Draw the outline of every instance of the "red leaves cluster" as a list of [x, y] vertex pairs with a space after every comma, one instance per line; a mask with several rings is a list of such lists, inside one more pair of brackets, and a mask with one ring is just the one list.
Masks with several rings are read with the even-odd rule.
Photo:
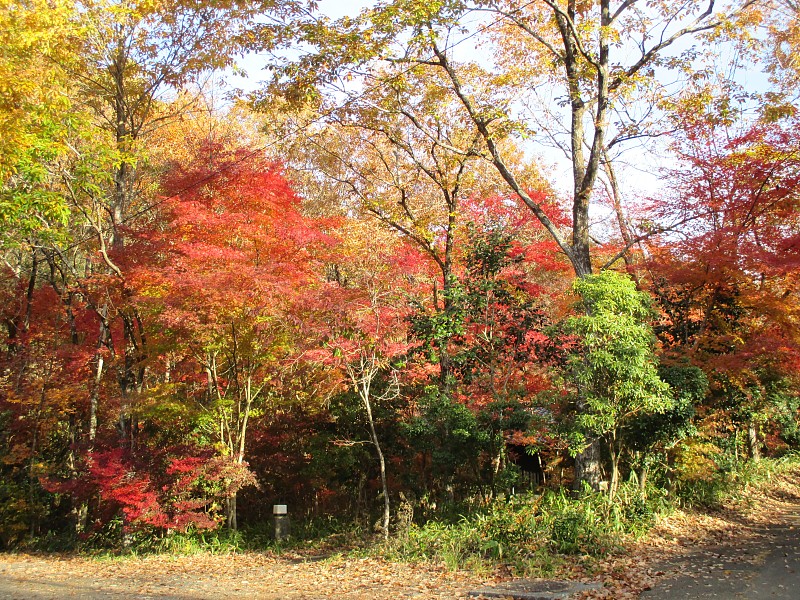
[[732, 278], [761, 277], [772, 279], [786, 276], [797, 271], [800, 264], [800, 158], [796, 145], [800, 135], [800, 122], [788, 127], [774, 125], [753, 127], [744, 134], [733, 139], [721, 138], [713, 130], [690, 147], [684, 157], [688, 169], [675, 174], [680, 184], [679, 195], [662, 204], [659, 211], [663, 221], [682, 222], [681, 237], [667, 242], [667, 247], [686, 261], [685, 274], [706, 272], [704, 282], [714, 279], [725, 284]]
[[195, 164], [177, 166], [164, 185], [170, 195], [164, 202], [166, 226], [144, 236], [154, 251], [154, 261], [135, 272], [136, 286], [143, 301], [161, 300], [163, 304], [160, 320], [176, 331], [196, 335], [213, 330], [237, 312], [288, 312], [292, 302], [315, 284], [319, 270], [317, 261], [330, 241], [315, 223], [301, 215], [299, 199], [281, 174], [279, 166], [250, 151], [241, 150], [229, 152], [210, 144], [199, 150]]
[[[463, 222], [482, 227], [486, 226], [493, 227], [500, 226], [507, 231], [514, 234], [514, 241], [511, 251], [512, 258], [521, 258], [527, 270], [537, 279], [554, 279], [554, 274], [563, 274], [566, 281], [571, 269], [562, 252], [551, 236], [547, 234], [536, 217], [517, 197], [501, 196], [493, 196], [488, 198], [470, 198], [462, 203]], [[528, 190], [529, 196], [540, 205], [553, 224], [560, 228], [571, 227], [571, 218], [550, 191], [544, 189]], [[540, 293], [543, 288], [538, 288], [531, 293]], [[467, 240], [461, 240], [460, 247]], [[534, 285], [528, 277], [530, 285]]]
[[[108, 519], [120, 510], [127, 530], [147, 527], [183, 531], [189, 529], [213, 529], [219, 525], [221, 501], [245, 486], [254, 484], [255, 480], [246, 463], [239, 463], [227, 457], [213, 455], [209, 452], [183, 447], [176, 447], [147, 457], [119, 448], [89, 453], [87, 457], [85, 472], [80, 478], [60, 481], [52, 478], [41, 481], [50, 492], [67, 493], [88, 502], [95, 495], [103, 504], [102, 514]], [[98, 525], [104, 524], [104, 519], [100, 519]]]
[[797, 325], [800, 309], [796, 292], [800, 267], [800, 154], [796, 147], [800, 134], [800, 122], [753, 126], [741, 135], [731, 137], [710, 125], [696, 123], [687, 133], [683, 149], [684, 168], [671, 174], [676, 190], [654, 207], [660, 225], [676, 227], [661, 237], [648, 263], [657, 297], [663, 311], [661, 323], [656, 328], [669, 353], [688, 359], [703, 367], [711, 380], [711, 390], [721, 404], [721, 415], [728, 419], [734, 407], [745, 415], [765, 409], [765, 381], [779, 372], [782, 377], [797, 377], [800, 352]]
[[662, 239], [661, 260], [673, 262], [668, 273], [673, 281], [693, 285], [737, 286], [755, 293], [788, 278], [793, 279], [800, 265], [800, 155], [797, 151], [797, 141], [800, 137], [800, 122], [787, 127], [777, 125], [755, 126], [740, 136], [730, 139], [712, 129], [694, 133], [683, 156], [687, 168], [670, 175], [677, 184], [674, 195], [666, 198], [655, 207], [658, 218], [663, 224], [680, 223], [680, 235], [669, 235]]
[[102, 499], [112, 501], [121, 506], [126, 524], [145, 524], [162, 527], [166, 524], [167, 518], [161, 506], [158, 495], [147, 473], [137, 473], [124, 459], [124, 453], [120, 448], [95, 454], [89, 457], [89, 479], [97, 488]]

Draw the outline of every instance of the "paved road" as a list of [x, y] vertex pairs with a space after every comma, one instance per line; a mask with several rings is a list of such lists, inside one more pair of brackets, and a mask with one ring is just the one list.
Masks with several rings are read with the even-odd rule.
[[743, 538], [726, 546], [710, 547], [690, 553], [674, 564], [664, 566], [673, 577], [663, 579], [651, 590], [645, 592], [640, 596], [642, 600], [736, 599], [759, 600], [800, 600], [800, 510], [785, 513], [780, 522], [754, 530], [742, 523]]

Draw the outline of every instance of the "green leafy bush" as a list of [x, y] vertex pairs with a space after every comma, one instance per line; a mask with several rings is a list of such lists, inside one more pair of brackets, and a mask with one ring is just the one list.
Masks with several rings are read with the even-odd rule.
[[614, 549], [628, 536], [639, 537], [651, 527], [657, 514], [667, 509], [669, 505], [663, 494], [653, 492], [645, 497], [634, 483], [624, 483], [614, 499], [603, 493], [586, 493], [578, 498], [565, 491], [546, 490], [543, 494], [498, 498], [482, 509], [461, 517], [457, 523], [429, 522], [423, 525], [413, 525], [403, 538], [395, 540], [389, 551], [398, 558], [409, 560], [432, 560], [441, 562], [453, 569], [485, 563], [507, 563], [518, 573], [538, 571], [558, 554], [603, 555]]

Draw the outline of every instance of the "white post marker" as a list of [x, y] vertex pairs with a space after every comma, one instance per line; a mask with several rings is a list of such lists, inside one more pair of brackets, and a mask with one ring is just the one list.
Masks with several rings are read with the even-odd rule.
[[280, 541], [289, 536], [289, 519], [287, 505], [281, 504], [273, 505], [274, 529], [275, 540]]

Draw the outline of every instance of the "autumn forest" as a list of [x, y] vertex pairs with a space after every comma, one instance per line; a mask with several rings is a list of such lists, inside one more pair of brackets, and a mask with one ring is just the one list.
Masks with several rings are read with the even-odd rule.
[[[295, 539], [356, 532], [382, 543], [477, 519], [479, 534], [469, 553], [506, 558], [512, 546], [549, 544], [557, 552], [586, 552], [614, 533], [645, 527], [666, 504], [709, 503], [745, 469], [800, 452], [800, 8], [794, 0], [383, 0], [350, 10], [296, 0], [0, 0], [0, 548], [128, 547], [179, 536], [219, 535], [271, 544], [273, 505], [288, 505]], [[605, 517], [592, 520], [580, 506], [592, 506]]]

